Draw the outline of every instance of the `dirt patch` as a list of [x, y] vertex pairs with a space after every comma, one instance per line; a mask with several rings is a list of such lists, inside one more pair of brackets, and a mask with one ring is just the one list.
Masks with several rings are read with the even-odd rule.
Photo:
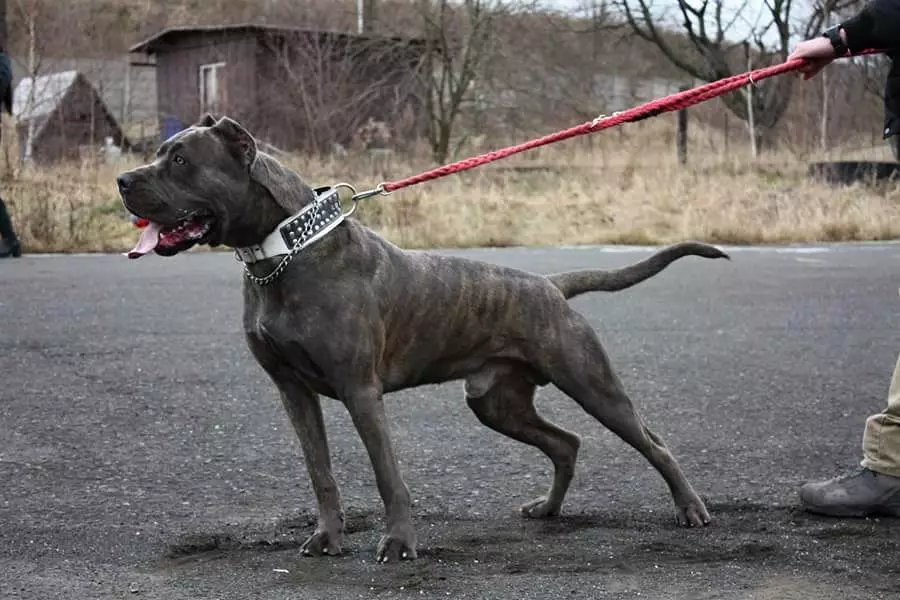
[[716, 522], [703, 530], [681, 530], [663, 516], [645, 513], [621, 514], [573, 514], [542, 522], [519, 519], [462, 519], [446, 514], [419, 515], [417, 521], [420, 532], [420, 555], [418, 560], [389, 565], [377, 565], [372, 558], [381, 530], [381, 519], [374, 513], [354, 514], [342, 557], [302, 558], [296, 549], [312, 530], [313, 520], [308, 517], [287, 519], [268, 532], [248, 530], [182, 540], [168, 550], [179, 549], [180, 557], [167, 557], [165, 571], [192, 579], [210, 576], [209, 569], [200, 565], [215, 553], [216, 571], [235, 570], [266, 579], [271, 588], [283, 592], [294, 589], [341, 598], [384, 594], [435, 597], [475, 597], [476, 590], [552, 590], [557, 595], [583, 579], [605, 582], [607, 592], [616, 580], [624, 586], [617, 596], [597, 595], [593, 597], [631, 597], [628, 589], [642, 591], [643, 598], [890, 598], [899, 568], [896, 564], [900, 524], [897, 520], [832, 520], [807, 515], [792, 508], [754, 504], [710, 504]]

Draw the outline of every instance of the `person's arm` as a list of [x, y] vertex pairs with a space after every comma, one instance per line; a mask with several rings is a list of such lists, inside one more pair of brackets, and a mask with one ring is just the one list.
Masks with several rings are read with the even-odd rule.
[[900, 0], [871, 0], [859, 13], [839, 25], [844, 40], [851, 53], [856, 53], [868, 49], [894, 49], [900, 47]]
[[12, 115], [13, 93], [12, 82], [13, 78], [11, 61], [6, 53], [0, 50], [0, 94], [3, 94], [0, 98], [0, 110], [5, 110], [8, 114]]
[[791, 60], [801, 58], [807, 59], [808, 63], [800, 70], [806, 80], [813, 77], [840, 54], [855, 53], [868, 49], [886, 50], [900, 47], [900, 0], [870, 0], [856, 15], [829, 30], [832, 36], [825, 35], [801, 42], [787, 59]]

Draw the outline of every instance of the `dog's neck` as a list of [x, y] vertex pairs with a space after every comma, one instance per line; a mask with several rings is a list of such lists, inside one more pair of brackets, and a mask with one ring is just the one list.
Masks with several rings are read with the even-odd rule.
[[240, 219], [240, 231], [236, 232], [228, 242], [229, 246], [236, 247], [249, 246], [261, 243], [284, 219], [299, 212], [316, 198], [314, 191], [295, 172], [264, 152], [258, 152], [250, 168], [250, 180], [247, 200], [243, 205], [247, 207]]
[[263, 186], [255, 182], [251, 182], [251, 196], [255, 200], [251, 209], [246, 211], [240, 218], [241, 229], [233, 233], [233, 239], [228, 240], [228, 246], [237, 247], [249, 246], [261, 243], [268, 235], [272, 233], [283, 220], [294, 214], [275, 201]]

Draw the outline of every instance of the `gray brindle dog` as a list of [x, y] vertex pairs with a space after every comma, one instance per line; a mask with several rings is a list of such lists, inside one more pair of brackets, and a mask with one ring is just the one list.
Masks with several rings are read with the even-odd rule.
[[[344, 520], [341, 495], [333, 474], [320, 399], [323, 395], [343, 402], [368, 452], [386, 515], [386, 530], [375, 552], [379, 562], [416, 558], [417, 540], [411, 517], [410, 493], [402, 477], [389, 434], [382, 395], [407, 388], [463, 379], [466, 403], [486, 427], [541, 450], [552, 462], [555, 471], [547, 494], [521, 506], [524, 517], [543, 518], [558, 514], [573, 475], [581, 438], [539, 416], [533, 404], [537, 387], [553, 384], [614, 433], [642, 454], [663, 477], [675, 503], [677, 523], [688, 526], [708, 525], [711, 516], [663, 441], [643, 424], [588, 320], [569, 305], [567, 299], [587, 292], [623, 290], [651, 277], [681, 257], [730, 258], [723, 252], [707, 244], [685, 242], [665, 247], [642, 261], [618, 270], [581, 270], [544, 276], [477, 261], [399, 248], [350, 217], [296, 255], [273, 282], [258, 284], [284, 257], [249, 262], [243, 288], [245, 338], [253, 355], [274, 383], [299, 438], [318, 505], [318, 526], [301, 547], [304, 555], [341, 554]], [[162, 144], [154, 161], [119, 175], [118, 184], [126, 209], [150, 221], [131, 257], [151, 252], [170, 257], [199, 243], [241, 249], [260, 244], [288, 218], [316, 200], [316, 193], [298, 175], [258, 149], [253, 136], [233, 119], [207, 116]]]

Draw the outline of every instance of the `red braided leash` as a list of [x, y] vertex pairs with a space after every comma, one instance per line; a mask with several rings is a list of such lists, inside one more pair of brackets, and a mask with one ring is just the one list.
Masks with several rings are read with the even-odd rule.
[[[635, 122], [667, 112], [680, 110], [728, 93], [770, 77], [797, 70], [806, 63], [806, 59], [796, 59], [784, 63], [753, 70], [655, 100], [642, 105], [593, 120], [571, 128], [523, 143], [445, 165], [404, 179], [383, 183], [375, 190], [358, 194], [358, 199], [381, 193], [389, 193], [399, 189], [467, 170], [535, 148], [609, 128], [628, 122]], [[867, 50], [856, 55], [880, 53], [882, 50]]]

